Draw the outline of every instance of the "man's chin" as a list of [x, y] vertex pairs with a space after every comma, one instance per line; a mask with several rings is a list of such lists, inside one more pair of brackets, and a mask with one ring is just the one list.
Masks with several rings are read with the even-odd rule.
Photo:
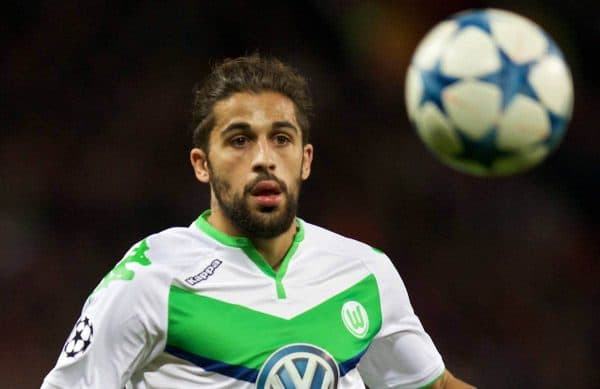
[[250, 208], [249, 221], [252, 226], [251, 231], [246, 231], [257, 237], [268, 238], [276, 236], [288, 230], [294, 221], [295, 215], [288, 214], [285, 204], [281, 204], [276, 207], [256, 207]]

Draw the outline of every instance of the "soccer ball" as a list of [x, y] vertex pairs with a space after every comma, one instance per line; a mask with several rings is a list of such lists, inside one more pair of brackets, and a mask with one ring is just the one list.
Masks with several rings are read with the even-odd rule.
[[406, 78], [405, 93], [408, 115], [422, 141], [443, 162], [460, 171], [481, 176], [505, 176], [525, 171], [541, 163], [558, 145], [563, 137], [570, 119], [573, 105], [573, 87], [570, 71], [557, 45], [539, 26], [524, 17], [511, 12], [494, 9], [463, 11], [436, 25], [422, 40], [415, 51]]

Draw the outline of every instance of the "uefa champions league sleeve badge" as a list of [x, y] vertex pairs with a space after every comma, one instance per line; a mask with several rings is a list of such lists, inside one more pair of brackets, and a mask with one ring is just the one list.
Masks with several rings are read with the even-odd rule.
[[68, 358], [76, 358], [82, 355], [89, 347], [93, 339], [93, 327], [91, 319], [87, 316], [83, 316], [77, 321], [70, 337], [65, 344], [63, 351], [64, 355]]

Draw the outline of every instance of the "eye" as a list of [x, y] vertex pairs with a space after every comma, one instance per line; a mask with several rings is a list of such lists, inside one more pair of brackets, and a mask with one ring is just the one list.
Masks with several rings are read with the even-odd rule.
[[241, 148], [247, 145], [249, 141], [249, 139], [247, 136], [239, 135], [230, 139], [230, 143], [233, 147], [240, 148]]
[[291, 143], [291, 141], [290, 137], [284, 134], [278, 134], [274, 136], [274, 142], [278, 145], [286, 145], [290, 143]]

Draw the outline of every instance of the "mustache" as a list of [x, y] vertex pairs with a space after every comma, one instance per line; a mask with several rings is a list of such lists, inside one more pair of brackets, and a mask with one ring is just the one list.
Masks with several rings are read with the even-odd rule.
[[252, 190], [259, 182], [267, 180], [271, 181], [275, 181], [278, 185], [282, 193], [287, 193], [287, 185], [281, 180], [275, 176], [267, 173], [260, 173], [257, 177], [247, 184], [245, 185], [244, 190], [244, 195], [249, 194]]

